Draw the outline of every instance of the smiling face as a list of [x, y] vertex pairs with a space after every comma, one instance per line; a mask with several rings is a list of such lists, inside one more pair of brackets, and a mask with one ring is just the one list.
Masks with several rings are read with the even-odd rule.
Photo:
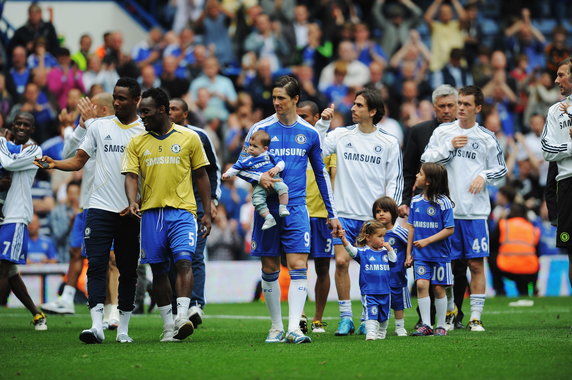
[[14, 137], [14, 142], [18, 145], [25, 144], [30, 138], [30, 137], [35, 130], [34, 121], [33, 117], [30, 114], [24, 113], [17, 115], [12, 124], [12, 129]]
[[152, 97], [146, 97], [141, 100], [139, 105], [138, 112], [147, 131], [159, 132], [164, 124], [166, 114], [166, 110], [162, 106], [158, 107], [155, 101]]

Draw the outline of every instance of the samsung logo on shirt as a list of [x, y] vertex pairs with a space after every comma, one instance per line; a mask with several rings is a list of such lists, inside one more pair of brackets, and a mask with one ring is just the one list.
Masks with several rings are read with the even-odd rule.
[[572, 127], [572, 119], [569, 119], [565, 121], [561, 121], [559, 124], [561, 129]]
[[104, 147], [104, 152], [121, 153], [123, 153], [125, 148], [123, 145], [115, 145], [105, 144]]
[[414, 227], [417, 228], [439, 228], [439, 223], [437, 222], [416, 221], [415, 221], [414, 222]]
[[368, 271], [389, 271], [390, 269], [389, 265], [385, 264], [366, 264], [365, 266], [365, 270]]
[[463, 158], [476, 159], [476, 152], [472, 151], [468, 151], [459, 149], [457, 149], [454, 154], [455, 156]]
[[365, 162], [365, 163], [382, 164], [382, 159], [380, 158], [382, 157], [363, 154], [356, 153], [344, 152], [344, 158], [347, 160]]
[[305, 157], [306, 155], [306, 149], [296, 148], [281, 148], [279, 149], [271, 149], [271, 153], [278, 156], [296, 156]]
[[179, 156], [174, 157], [166, 156], [162, 156], [153, 158], [146, 159], [144, 160], [147, 167], [148, 167], [159, 164], [180, 164], [181, 160]]

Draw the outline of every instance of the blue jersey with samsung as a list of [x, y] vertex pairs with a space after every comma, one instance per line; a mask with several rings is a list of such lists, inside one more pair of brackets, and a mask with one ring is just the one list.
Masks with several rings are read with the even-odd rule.
[[376, 295], [389, 294], [391, 293], [390, 284], [390, 262], [388, 256], [388, 252], [385, 248], [381, 250], [375, 250], [367, 246], [363, 247], [358, 247], [356, 256], [354, 258], [360, 265], [360, 273], [359, 282], [362, 295]]
[[390, 286], [393, 288], [400, 288], [407, 285], [406, 269], [404, 265], [405, 261], [407, 246], [408, 234], [408, 230], [399, 225], [395, 225], [393, 229], [387, 231], [383, 239], [390, 244], [395, 252], [397, 257], [395, 265], [391, 267]]

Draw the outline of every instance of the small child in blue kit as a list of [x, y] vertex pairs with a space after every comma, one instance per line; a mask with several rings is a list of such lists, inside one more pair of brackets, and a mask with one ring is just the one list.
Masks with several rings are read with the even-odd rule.
[[[451, 266], [451, 244], [449, 238], [454, 232], [453, 203], [449, 197], [447, 172], [444, 166], [436, 163], [424, 163], [416, 177], [415, 187], [423, 189], [423, 193], [414, 197], [411, 203], [408, 221], [408, 242], [405, 266], [409, 267], [413, 264], [418, 295], [418, 304], [423, 324], [411, 335], [416, 336], [427, 336], [431, 335], [442, 336], [448, 335], [445, 326], [447, 307], [446, 286], [452, 285], [453, 281]], [[436, 328], [433, 332], [430, 315], [431, 303], [429, 295], [429, 286], [433, 287], [435, 296]]]
[[405, 263], [408, 239], [408, 230], [400, 225], [396, 223], [398, 215], [398, 207], [396, 202], [391, 197], [385, 196], [377, 199], [372, 206], [373, 217], [385, 225], [387, 231], [384, 239], [391, 245], [395, 252], [396, 256], [396, 263], [391, 268], [390, 284], [391, 290], [391, 309], [393, 310], [395, 319], [395, 334], [398, 336], [407, 336], [404, 319], [404, 309], [411, 307], [410, 297], [406, 272]]
[[391, 295], [390, 280], [390, 265], [396, 261], [396, 255], [390, 244], [383, 239], [387, 228], [380, 222], [373, 219], [364, 223], [356, 240], [357, 248], [351, 245], [347, 239], [343, 230], [340, 237], [345, 248], [349, 255], [360, 264], [360, 276], [359, 281], [365, 317], [366, 340], [385, 339], [388, 322]]
[[[266, 131], [258, 130], [252, 134], [247, 152], [249, 156], [239, 160], [221, 176], [223, 180], [227, 179], [240, 173], [242, 176], [258, 179], [262, 173], [267, 172], [273, 178], [280, 179], [278, 173], [284, 170], [285, 164], [283, 160], [267, 151], [270, 143], [270, 137]], [[257, 211], [265, 220], [261, 228], [263, 231], [276, 225], [276, 221], [269, 211], [267, 203], [267, 192], [263, 187], [258, 184], [254, 187], [252, 198], [252, 203]], [[288, 186], [282, 181], [273, 182], [273, 187], [278, 195], [279, 203], [279, 216], [282, 217], [290, 215], [287, 208], [288, 200]]]

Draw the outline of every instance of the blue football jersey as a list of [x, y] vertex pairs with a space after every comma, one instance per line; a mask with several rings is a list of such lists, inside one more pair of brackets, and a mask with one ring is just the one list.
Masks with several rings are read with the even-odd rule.
[[400, 225], [395, 225], [393, 229], [387, 231], [384, 240], [390, 244], [395, 252], [397, 257], [395, 265], [391, 267], [391, 275], [390, 284], [392, 288], [399, 288], [407, 285], [406, 269], [404, 265], [406, 255], [408, 235], [408, 230]]
[[[306, 204], [306, 172], [309, 159], [315, 174], [317, 184], [330, 218], [335, 217], [332, 207], [332, 196], [331, 185], [327, 179], [318, 132], [308, 123], [299, 117], [293, 125], [285, 125], [280, 122], [275, 114], [252, 126], [245, 140], [245, 145], [240, 158], [247, 157], [246, 148], [249, 144], [250, 138], [255, 131], [264, 130], [269, 134], [270, 138], [269, 152], [285, 162], [285, 168], [280, 174], [284, 182], [289, 186], [289, 205], [296, 206]], [[242, 178], [251, 183], [260, 179], [238, 175]], [[278, 203], [276, 195], [268, 198], [268, 204]]]
[[[415, 241], [430, 237], [444, 229], [454, 227], [453, 205], [450, 199], [445, 196], [439, 196], [436, 203], [426, 200], [421, 193], [412, 199], [408, 221], [408, 223], [414, 227], [414, 234], [413, 241]], [[450, 239], [448, 238], [433, 243], [423, 248], [417, 248], [413, 245], [412, 255], [415, 260], [429, 261], [445, 259], [449, 258], [451, 251], [451, 246]]]
[[372, 295], [389, 294], [391, 293], [390, 284], [390, 262], [388, 256], [388, 252], [385, 248], [378, 251], [367, 246], [363, 247], [357, 248], [357, 253], [354, 258], [360, 265], [360, 274], [359, 281], [361, 293], [363, 295]]
[[232, 168], [245, 173], [240, 173], [244, 176], [250, 176], [251, 174], [255, 174], [259, 177], [263, 173], [275, 167], [282, 160], [269, 152], [265, 152], [256, 157], [248, 155], [245, 157], [241, 156], [237, 162], [232, 166]]

